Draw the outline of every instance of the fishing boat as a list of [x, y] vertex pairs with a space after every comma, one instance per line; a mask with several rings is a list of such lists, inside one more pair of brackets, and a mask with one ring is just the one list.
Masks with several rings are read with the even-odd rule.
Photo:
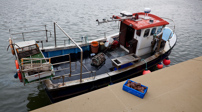
[[[48, 95], [52, 102], [55, 102], [99, 88], [122, 81], [130, 77], [134, 77], [146, 70], [150, 69], [163, 61], [167, 60], [177, 40], [175, 32], [175, 25], [173, 30], [165, 25], [170, 25], [168, 21], [172, 21], [171, 19], [159, 17], [149, 13], [152, 11], [147, 7], [144, 12], [132, 13], [124, 11], [117, 16], [113, 15], [111, 19], [108, 20], [104, 19], [102, 21], [96, 20], [100, 24], [112, 22], [116, 21], [120, 23], [119, 31], [115, 34], [109, 36], [105, 36], [89, 41], [88, 37], [82, 37], [82, 41], [76, 40], [68, 35], [58, 23], [54, 22], [53, 32], [54, 34], [54, 39], [53, 44], [47, 44], [51, 42], [48, 37], [52, 30], [47, 30], [47, 25], [41, 26], [44, 29], [35, 29], [31, 31], [26, 27], [24, 31], [14, 31], [14, 29], [10, 29], [9, 46], [13, 55], [15, 56], [15, 63], [17, 71], [15, 75], [24, 85], [33, 83], [34, 82], [42, 82]], [[56, 29], [61, 31], [66, 36], [64, 39], [64, 45], [58, 45]], [[28, 36], [28, 33], [35, 36], [40, 32], [45, 32], [45, 38], [33, 38]], [[49, 46], [44, 47], [45, 43]]]

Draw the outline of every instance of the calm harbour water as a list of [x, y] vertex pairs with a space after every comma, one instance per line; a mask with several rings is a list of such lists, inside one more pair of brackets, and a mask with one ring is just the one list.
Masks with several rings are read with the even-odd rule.
[[24, 86], [20, 83], [18, 79], [14, 79], [13, 75], [15, 74], [16, 70], [14, 62], [15, 58], [10, 51], [6, 51], [8, 44], [9, 33], [8, 29], [18, 27], [24, 26], [39, 25], [46, 24], [50, 26], [51, 30], [53, 30], [53, 21], [57, 21], [65, 30], [71, 36], [74, 38], [79, 38], [82, 36], [87, 36], [92, 35], [92, 38], [95, 38], [103, 36], [103, 32], [109, 29], [116, 29], [117, 30], [116, 26], [112, 24], [107, 25], [107, 24], [98, 26], [95, 20], [98, 19], [109, 18], [113, 15], [118, 15], [122, 11], [136, 12], [143, 11], [146, 6], [152, 9], [151, 13], [155, 14], [161, 17], [165, 17], [173, 19], [175, 22], [178, 41], [170, 56], [171, 61], [171, 65], [173, 65], [202, 55], [202, 37], [201, 33], [202, 27], [202, 6], [202, 0], [133, 0], [129, 0], [125, 1], [121, 0], [110, 0], [106, 1], [96, 0], [50, 0], [46, 1], [32, 0], [0, 0], [0, 56], [0, 71], [1, 69], [0, 78], [0, 112], [13, 112], [28, 111], [42, 107], [51, 104], [45, 92], [40, 84], [36, 83]]

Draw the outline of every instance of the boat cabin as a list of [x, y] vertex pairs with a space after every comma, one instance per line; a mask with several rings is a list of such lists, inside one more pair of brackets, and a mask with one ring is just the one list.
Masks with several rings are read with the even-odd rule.
[[[130, 53], [133, 53], [137, 55], [137, 56], [141, 56], [149, 53], [153, 50], [150, 49], [155, 49], [155, 45], [156, 41], [160, 40], [160, 38], [154, 38], [154, 36], [160, 36], [160, 34], [162, 38], [163, 30], [162, 30], [165, 26], [165, 25], [169, 24], [168, 22], [162, 19], [161, 18], [151, 14], [147, 14], [151, 11], [146, 10], [144, 14], [143, 12], [130, 14], [131, 13], [126, 12], [120, 13], [123, 15], [121, 16], [113, 16], [114, 19], [120, 19], [121, 23], [120, 25], [119, 38], [120, 46], [124, 49]], [[132, 17], [132, 19], [127, 19], [127, 17]]]

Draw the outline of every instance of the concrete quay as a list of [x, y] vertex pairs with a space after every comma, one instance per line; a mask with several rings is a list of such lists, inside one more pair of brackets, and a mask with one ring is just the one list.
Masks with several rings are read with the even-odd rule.
[[144, 98], [142, 99], [133, 95], [122, 90], [123, 85], [125, 81], [109, 86], [93, 91], [88, 93], [53, 104], [34, 110], [32, 112], [202, 112], [202, 56], [197, 58], [193, 59], [159, 70], [153, 72], [148, 74], [133, 78], [131, 80], [138, 82], [148, 87], [148, 90]]

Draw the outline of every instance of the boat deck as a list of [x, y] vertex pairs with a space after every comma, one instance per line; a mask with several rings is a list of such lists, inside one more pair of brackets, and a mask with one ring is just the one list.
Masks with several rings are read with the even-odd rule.
[[148, 90], [144, 98], [142, 99], [133, 95], [122, 90], [122, 87], [125, 81], [94, 91], [72, 98], [32, 111], [34, 112], [57, 112], [55, 111], [66, 112], [68, 111], [73, 112], [129, 112], [127, 111], [135, 112], [133, 111], [142, 112], [201, 112], [202, 110], [201, 103], [202, 105], [202, 74], [201, 76], [202, 70], [202, 57], [198, 58], [192, 59], [163, 69], [155, 71], [149, 74], [140, 76], [132, 79], [131, 80], [142, 83], [143, 85], [148, 86]]
[[[96, 75], [98, 75], [106, 73], [114, 70], [111, 59], [112, 59], [123, 56], [127, 55], [128, 53], [124, 50], [118, 47], [119, 48], [117, 48], [113, 50], [106, 50], [108, 51], [104, 52], [105, 56], [106, 59], [104, 64], [98, 67], [92, 66], [91, 64], [91, 60], [92, 58], [89, 53], [83, 54], [85, 55], [83, 61], [83, 65], [86, 66], [81, 68], [83, 73], [85, 72], [92, 71], [96, 71]], [[65, 78], [64, 81], [71, 81], [80, 79], [80, 75], [73, 76], [75, 75], [73, 74], [80, 74], [80, 60], [76, 60], [71, 63], [71, 67], [73, 71], [72, 72], [72, 76], [69, 78]], [[67, 68], [69, 67], [69, 63], [65, 63], [58, 66], [54, 66], [54, 70], [58, 70], [62, 69]], [[61, 76], [65, 74], [69, 74], [70, 72], [70, 70], [68, 68], [67, 70], [59, 71], [55, 73], [55, 76]], [[87, 78], [92, 76], [92, 73], [82, 74], [82, 78]], [[52, 80], [52, 83], [56, 84], [63, 81], [63, 79], [58, 79], [56, 80]], [[52, 61], [57, 62], [60, 60], [55, 59]], [[85, 67], [87, 68], [88, 70], [85, 69]], [[75, 64], [77, 65], [75, 68]], [[74, 58], [73, 60], [75, 60]]]

